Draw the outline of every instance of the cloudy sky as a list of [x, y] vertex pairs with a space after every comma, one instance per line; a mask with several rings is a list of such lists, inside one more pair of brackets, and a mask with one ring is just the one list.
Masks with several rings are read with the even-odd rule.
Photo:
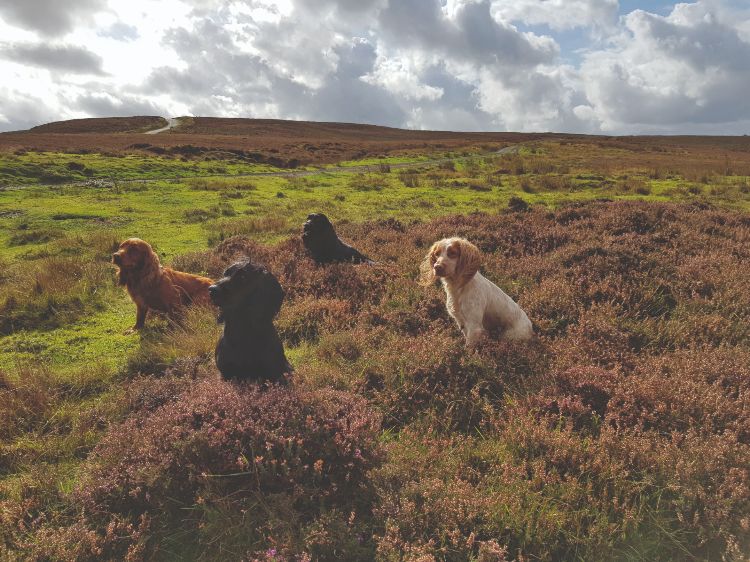
[[544, 131], [626, 134], [643, 133], [750, 134], [750, 0], [702, 0], [680, 3], [657, 0], [49, 0], [0, 0], [0, 131], [24, 129], [48, 121], [83, 117], [131, 115], [260, 117], [370, 123], [422, 129]]

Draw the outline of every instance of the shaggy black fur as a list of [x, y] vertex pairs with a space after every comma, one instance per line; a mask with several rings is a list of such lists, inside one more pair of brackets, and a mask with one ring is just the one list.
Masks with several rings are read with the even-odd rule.
[[317, 264], [324, 264], [338, 262], [367, 263], [373, 263], [371, 260], [352, 247], [340, 240], [336, 234], [334, 227], [326, 216], [320, 213], [309, 214], [303, 226], [302, 240], [305, 247]]
[[220, 309], [219, 322], [224, 321], [224, 331], [217, 345], [215, 353], [216, 364], [224, 379], [260, 382], [264, 381], [285, 382], [284, 375], [293, 371], [285, 356], [282, 343], [273, 324], [273, 319], [279, 311], [284, 297], [284, 293], [276, 277], [265, 268], [247, 260], [235, 263], [225, 270], [222, 278], [209, 288], [211, 299]]

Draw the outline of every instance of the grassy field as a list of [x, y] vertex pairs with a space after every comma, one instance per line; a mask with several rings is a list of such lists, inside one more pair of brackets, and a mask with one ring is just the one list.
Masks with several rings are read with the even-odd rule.
[[[750, 384], [750, 303], [746, 288], [750, 278], [750, 153], [746, 144], [591, 140], [532, 140], [503, 155], [483, 155], [400, 170], [390, 165], [444, 157], [446, 150], [345, 161], [345, 166], [378, 165], [378, 172], [358, 173], [324, 170], [307, 177], [230, 177], [280, 169], [231, 157], [43, 152], [0, 153], [0, 194], [0, 557], [45, 560], [157, 559], [362, 560], [746, 560], [750, 550], [750, 419], [746, 405]], [[231, 260], [245, 254], [270, 266], [288, 294], [277, 324], [296, 372], [294, 387], [261, 393], [218, 381], [211, 355], [220, 329], [211, 310], [193, 310], [179, 326], [154, 316], [143, 334], [124, 335], [135, 319], [135, 307], [115, 282], [109, 256], [121, 240], [132, 235], [150, 241], [166, 265], [216, 277]], [[419, 261], [432, 240], [453, 233], [471, 238], [488, 255], [483, 271], [526, 308], [541, 338], [530, 347], [488, 342], [479, 354], [466, 355], [438, 288], [423, 289], [415, 283]], [[344, 238], [378, 261], [380, 265], [315, 267], [304, 255], [298, 238], [305, 215], [326, 212]]]

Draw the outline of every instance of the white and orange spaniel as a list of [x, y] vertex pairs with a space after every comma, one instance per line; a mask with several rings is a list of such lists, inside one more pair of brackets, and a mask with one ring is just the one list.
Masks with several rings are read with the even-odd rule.
[[473, 347], [486, 333], [489, 328], [501, 327], [503, 338], [513, 340], [530, 340], [533, 335], [532, 324], [524, 311], [503, 291], [479, 272], [482, 261], [481, 253], [475, 245], [462, 238], [447, 238], [433, 244], [421, 265], [420, 283], [426, 286], [432, 284], [436, 279], [440, 278], [447, 295], [447, 309], [449, 314], [458, 324], [466, 339], [467, 347]]

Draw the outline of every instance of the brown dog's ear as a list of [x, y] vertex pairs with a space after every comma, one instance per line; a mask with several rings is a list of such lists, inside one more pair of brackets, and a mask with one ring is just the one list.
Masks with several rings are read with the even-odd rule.
[[420, 275], [418, 279], [418, 283], [423, 286], [429, 286], [435, 282], [436, 278], [433, 268], [435, 260], [435, 256], [439, 247], [439, 242], [435, 242], [429, 250], [420, 265]]
[[468, 282], [479, 270], [482, 264], [482, 258], [481, 253], [475, 245], [464, 239], [458, 239], [451, 244], [458, 249], [459, 253], [458, 261], [456, 267], [456, 276], [462, 280], [462, 283]]
[[117, 281], [118, 285], [123, 286], [127, 284], [128, 280], [128, 274], [126, 269], [118, 266], [117, 275]]
[[155, 280], [160, 271], [160, 261], [158, 256], [148, 244], [144, 243], [143, 253], [141, 254], [142, 264], [141, 269], [143, 280]]

